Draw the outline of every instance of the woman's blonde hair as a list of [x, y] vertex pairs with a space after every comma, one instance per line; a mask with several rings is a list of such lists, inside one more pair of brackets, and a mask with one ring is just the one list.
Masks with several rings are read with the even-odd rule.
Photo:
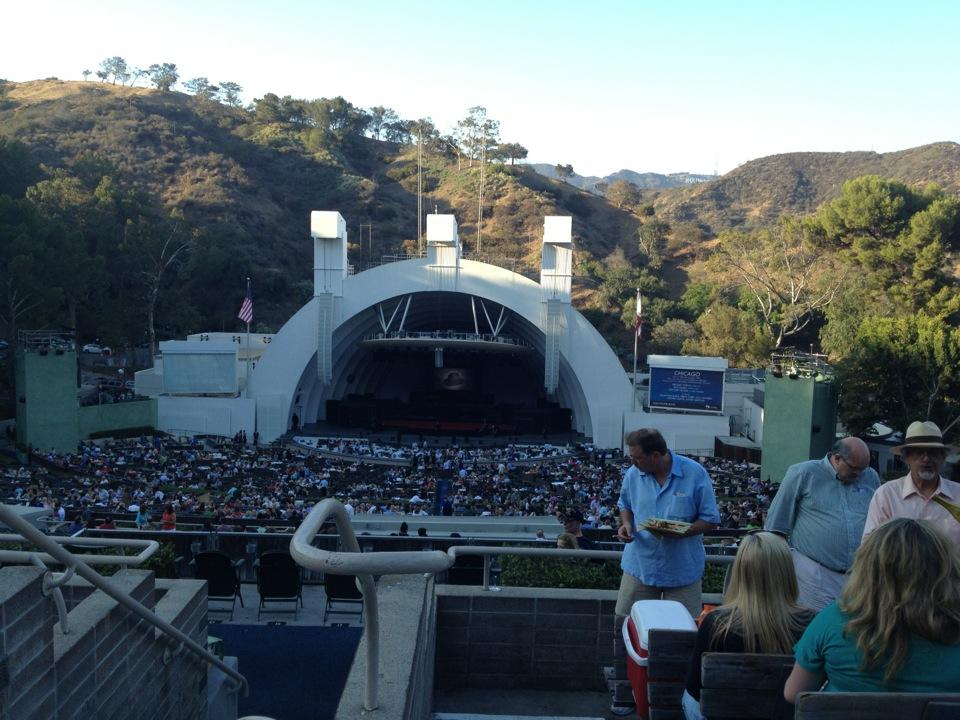
[[713, 644], [718, 645], [731, 630], [743, 637], [744, 651], [750, 653], [778, 653], [789, 654], [803, 625], [799, 618], [802, 613], [797, 601], [799, 590], [793, 562], [786, 540], [780, 536], [769, 532], [760, 532], [743, 536], [732, 569], [724, 604], [721, 608], [713, 635]]
[[884, 523], [866, 538], [856, 553], [849, 581], [838, 601], [839, 607], [849, 617], [844, 629], [845, 635], [854, 637], [863, 656], [862, 671], [884, 667], [883, 683], [890, 684], [901, 669], [908, 653], [911, 635], [917, 635], [935, 643], [950, 645], [960, 644], [960, 555], [949, 539], [928, 521], [899, 518]]
[[558, 549], [579, 549], [579, 545], [576, 537], [571, 533], [564, 532], [558, 535], [557, 540], [557, 545]]

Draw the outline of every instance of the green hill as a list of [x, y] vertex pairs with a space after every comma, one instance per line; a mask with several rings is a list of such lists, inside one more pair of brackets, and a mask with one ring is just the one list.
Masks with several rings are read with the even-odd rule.
[[[54, 277], [40, 276], [41, 263], [33, 264], [37, 285], [55, 285], [58, 292], [45, 299], [46, 312], [23, 317], [24, 326], [75, 324], [82, 339], [100, 337], [114, 345], [143, 343], [147, 315], [141, 278], [145, 254], [138, 255], [124, 204], [137, 192], [161, 209], [171, 230], [196, 239], [189, 256], [164, 275], [156, 313], [159, 337], [173, 337], [203, 329], [234, 328], [245, 277], [253, 276], [259, 330], [274, 330], [309, 297], [312, 287], [308, 225], [311, 209], [337, 209], [346, 217], [350, 237], [349, 262], [358, 268], [417, 248], [417, 149], [371, 138], [350, 129], [353, 107], [342, 99], [313, 101], [317, 115], [285, 114], [281, 103], [268, 112], [243, 110], [186, 94], [90, 82], [42, 81], [0, 84], [0, 139], [22, 143], [27, 155], [20, 169], [6, 173], [0, 161], [0, 193], [20, 198], [28, 185], [63, 174], [78, 179], [84, 188], [76, 208], [46, 229], [51, 264], [77, 251], [77, 267], [100, 273], [96, 286], [70, 289], [69, 265]], [[680, 188], [644, 191], [637, 206], [618, 209], [601, 197], [537, 173], [531, 166], [486, 165], [481, 248], [476, 241], [480, 168], [436, 147], [426, 151], [423, 170], [424, 212], [453, 212], [466, 253], [537, 276], [543, 215], [573, 215], [577, 264], [575, 302], [619, 350], [633, 346], [630, 332], [619, 319], [641, 278], [634, 269], [647, 261], [638, 249], [637, 228], [653, 219], [671, 222], [675, 241], [666, 244], [663, 266], [654, 272], [665, 282], [664, 295], [677, 299], [686, 285], [686, 271], [699, 254], [686, 251], [703, 240], [700, 232], [683, 232], [699, 226], [709, 235], [728, 227], [768, 223], [784, 212], [808, 212], [839, 193], [842, 182], [870, 172], [917, 183], [935, 181], [955, 192], [960, 188], [960, 145], [940, 143], [897, 153], [798, 153], [755, 160], [716, 180]], [[100, 232], [84, 214], [90, 204], [111, 217]], [[73, 248], [57, 244], [74, 225], [79, 226]], [[103, 249], [102, 234], [113, 234], [109, 251]], [[120, 263], [113, 256], [131, 253]]]
[[802, 214], [813, 212], [825, 202], [839, 195], [844, 182], [863, 175], [877, 175], [897, 179], [911, 185], [923, 185], [933, 182], [953, 193], [960, 193], [960, 145], [952, 142], [941, 142], [911, 149], [883, 154], [870, 152], [816, 153], [795, 153], [770, 156], [748, 162], [716, 180], [683, 188], [663, 191], [654, 203], [658, 215], [674, 222], [695, 222], [711, 233], [738, 226], [767, 225], [783, 213]]

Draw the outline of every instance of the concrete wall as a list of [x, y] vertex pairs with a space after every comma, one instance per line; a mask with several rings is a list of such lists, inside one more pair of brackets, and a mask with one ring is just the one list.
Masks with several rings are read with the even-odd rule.
[[79, 408], [79, 428], [80, 436], [85, 439], [95, 433], [120, 430], [125, 428], [148, 427], [155, 428], [157, 421], [157, 401], [151, 398], [143, 400], [83, 407]]
[[[379, 702], [375, 715], [379, 720], [427, 720], [432, 717], [436, 618], [433, 578], [421, 575], [392, 575], [381, 577], [378, 583], [379, 617], [380, 621]], [[368, 632], [365, 628], [337, 709], [336, 720], [354, 720], [364, 716], [364, 699]]]
[[[8, 567], [0, 569], [0, 615], [3, 619], [0, 664], [6, 664], [6, 672], [0, 672], [0, 717], [11, 720], [62, 720], [86, 718], [134, 720], [201, 720], [207, 716], [207, 674], [206, 665], [187, 652], [174, 656], [171, 642], [159, 636], [153, 626], [135, 617], [114, 600], [80, 580], [70, 581], [64, 593], [68, 606], [69, 634], [63, 634], [52, 599], [42, 596], [42, 572], [32, 567]], [[207, 628], [206, 584], [200, 581], [155, 581], [150, 571], [123, 571], [110, 578], [115, 586], [156, 611], [158, 615], [203, 645]]]
[[437, 648], [435, 668], [435, 682], [438, 688], [451, 689], [462, 688], [570, 690], [605, 690], [603, 667], [613, 665], [613, 618], [616, 591], [531, 588], [503, 588], [494, 594], [476, 586], [437, 586]]
[[173, 434], [207, 434], [230, 437], [240, 430], [245, 430], [251, 439], [255, 428], [256, 404], [254, 400], [241, 397], [218, 398], [161, 396], [157, 398], [158, 428]]

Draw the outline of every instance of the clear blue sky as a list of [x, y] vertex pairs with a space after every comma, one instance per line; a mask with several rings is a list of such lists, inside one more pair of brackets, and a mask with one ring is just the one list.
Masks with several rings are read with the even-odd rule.
[[960, 93], [956, 92], [959, 52], [960, 2], [818, 1], [783, 3], [728, 0], [676, 2], [552, 0], [414, 1], [172, 0], [150, 3], [110, 0], [14, 0], [5, 7], [0, 77], [18, 82], [50, 76], [75, 80], [108, 56], [121, 55], [131, 66], [176, 62], [183, 80], [199, 76], [241, 84], [246, 101], [270, 92], [304, 98], [342, 96], [359, 106], [386, 105], [408, 118], [429, 116], [446, 131], [473, 105], [483, 105], [501, 124], [501, 139], [525, 145], [533, 162], [570, 163], [578, 173], [603, 175], [625, 167], [636, 171], [722, 173], [760, 156], [791, 151], [898, 150], [940, 140], [960, 140]]

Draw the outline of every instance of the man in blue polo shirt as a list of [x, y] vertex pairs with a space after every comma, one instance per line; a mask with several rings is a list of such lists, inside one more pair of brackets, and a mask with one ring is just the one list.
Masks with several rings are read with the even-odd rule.
[[[624, 475], [618, 503], [621, 523], [617, 535], [626, 544], [621, 561], [623, 572], [615, 613], [615, 651], [617, 680], [623, 670], [621, 628], [633, 605], [637, 600], [656, 599], [676, 600], [684, 605], [694, 618], [702, 611], [702, 593], [701, 582], [705, 565], [705, 554], [702, 538], [704, 531], [716, 528], [720, 519], [711, 479], [703, 466], [668, 449], [664, 439], [657, 429], [642, 428], [629, 433], [625, 440], [632, 465]], [[637, 527], [652, 517], [691, 523], [684, 533], [668, 533]], [[632, 712], [632, 699], [618, 682], [614, 688], [614, 703], [611, 709], [615, 715]]]

